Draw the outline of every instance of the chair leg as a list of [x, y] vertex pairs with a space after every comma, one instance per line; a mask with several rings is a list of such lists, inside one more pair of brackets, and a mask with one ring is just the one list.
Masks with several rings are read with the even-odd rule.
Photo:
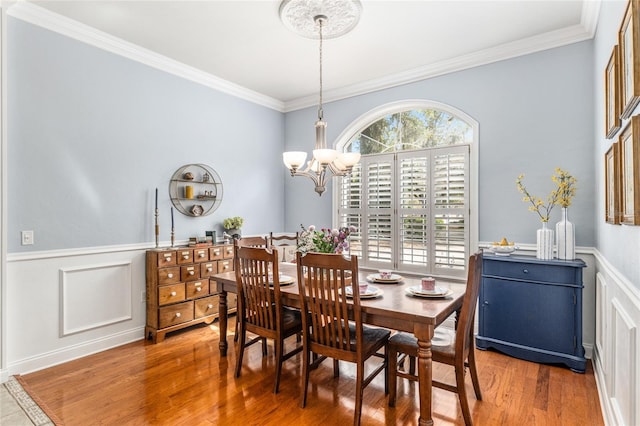
[[388, 390], [389, 398], [388, 403], [389, 407], [395, 407], [396, 398], [397, 378], [396, 374], [398, 366], [397, 361], [398, 354], [394, 347], [390, 347], [388, 351], [388, 365], [387, 370], [388, 380]]
[[237, 313], [236, 316], [236, 320], [234, 333], [234, 342], [236, 342], [238, 341], [239, 333], [239, 323]]
[[354, 412], [354, 426], [359, 426], [361, 421], [361, 416], [363, 397], [363, 392], [364, 388], [363, 384], [364, 378], [364, 362], [357, 362], [356, 385], [356, 398]]
[[338, 359], [334, 359], [333, 361], [334, 377], [335, 378], [339, 377], [340, 374], [339, 369], [339, 363]]
[[384, 369], [383, 371], [385, 383], [385, 395], [389, 394], [389, 378], [388, 369], [389, 367], [388, 346], [384, 346], [384, 359], [383, 361]]
[[465, 423], [466, 426], [472, 426], [473, 424], [467, 398], [465, 383], [465, 369], [463, 364], [461, 367], [456, 366], [455, 369], [457, 391], [462, 412]]
[[263, 337], [261, 340], [262, 340], [262, 352], [263, 356], [266, 356], [268, 352], [267, 349], [267, 339]]
[[416, 375], [416, 358], [413, 356], [408, 356], [409, 360], [409, 373], [412, 375]]
[[243, 326], [238, 324], [239, 325], [238, 329], [239, 329], [236, 335], [239, 337], [236, 343], [236, 361], [235, 378], [240, 377], [243, 357], [244, 352], [245, 348], [246, 332]]
[[478, 400], [482, 400], [482, 396], [480, 387], [474, 353], [475, 351], [473, 347], [471, 347], [469, 353], [468, 358], [468, 362], [472, 381], [477, 401]]
[[307, 391], [309, 379], [310, 365], [310, 354], [308, 349], [306, 343], [302, 343], [304, 344], [303, 353], [303, 367], [302, 378], [303, 382], [302, 384], [303, 388], [301, 394], [300, 407], [302, 408], [306, 407]]
[[[279, 389], [280, 378], [283, 361], [283, 338], [276, 338], [274, 341], [275, 350], [276, 366], [276, 370], [275, 374], [276, 374], [274, 387], [273, 391], [274, 395], [278, 393]], [[266, 339], [263, 340], [266, 342]]]

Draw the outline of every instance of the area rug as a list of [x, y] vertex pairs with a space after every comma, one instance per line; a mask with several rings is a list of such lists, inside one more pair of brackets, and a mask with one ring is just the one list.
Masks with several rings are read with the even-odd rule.
[[62, 426], [63, 424], [46, 406], [42, 401], [28, 392], [28, 387], [20, 376], [12, 376], [3, 384], [7, 390], [30, 419], [35, 426]]

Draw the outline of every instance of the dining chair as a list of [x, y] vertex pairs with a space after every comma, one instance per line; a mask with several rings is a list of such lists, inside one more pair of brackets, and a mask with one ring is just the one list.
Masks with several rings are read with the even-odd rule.
[[280, 257], [281, 261], [286, 262], [291, 262], [295, 260], [295, 253], [297, 249], [299, 234], [299, 232], [287, 234], [275, 234], [271, 231], [268, 238], [269, 245], [279, 252]]
[[271, 231], [268, 240], [270, 246], [293, 245], [297, 246], [298, 242], [299, 234], [297, 231], [295, 234], [275, 234]]
[[[346, 258], [339, 254], [308, 253], [304, 256], [297, 252], [297, 269], [299, 293], [303, 327], [303, 389], [301, 397], [300, 406], [305, 408], [310, 371], [316, 368], [327, 358], [334, 358], [334, 378], [339, 376], [339, 360], [356, 363], [356, 394], [354, 424], [360, 425], [364, 389], [378, 373], [385, 372], [385, 395], [388, 389], [386, 372], [387, 364], [387, 344], [390, 332], [386, 329], [363, 326], [358, 280], [358, 259], [356, 255]], [[382, 362], [365, 378], [365, 361], [373, 356], [382, 357]], [[352, 298], [349, 302], [347, 290], [351, 292]], [[383, 354], [378, 353], [383, 348]]]
[[[268, 241], [266, 237], [253, 236], [255, 237], [247, 237], [235, 239], [233, 241], [234, 246], [253, 247], [261, 247], [263, 248], [268, 247]], [[234, 342], [237, 342], [239, 334], [239, 328], [238, 319], [236, 319], [235, 331], [234, 338]], [[267, 355], [267, 345], [266, 340], [263, 339], [263, 355]]]
[[[274, 343], [276, 362], [276, 377], [273, 392], [278, 394], [282, 366], [283, 362], [302, 350], [302, 345], [297, 345], [292, 351], [284, 352], [284, 340], [288, 337], [301, 332], [302, 326], [300, 311], [283, 307], [280, 295], [280, 279], [278, 267], [278, 255], [276, 251], [272, 251], [264, 248], [244, 247], [236, 245], [234, 257], [238, 299], [237, 325], [239, 323], [239, 337], [236, 349], [237, 357], [236, 362], [235, 377], [240, 377], [244, 350], [254, 343], [263, 339], [273, 339]], [[258, 336], [250, 340], [247, 340], [247, 331]]]
[[269, 246], [267, 237], [254, 236], [256, 237], [242, 237], [234, 240], [234, 245], [237, 245], [245, 247], [267, 247]]
[[[456, 318], [456, 329], [454, 339], [448, 344], [444, 346], [432, 345], [432, 361], [449, 365], [455, 368], [456, 385], [432, 380], [432, 385], [458, 394], [460, 404], [465, 424], [469, 426], [473, 424], [467, 398], [465, 383], [466, 368], [469, 367], [474, 390], [477, 400], [482, 400], [475, 359], [474, 328], [474, 319], [482, 272], [482, 251], [469, 256], [467, 284], [461, 309]], [[418, 355], [418, 348], [417, 339], [409, 333], [399, 332], [389, 338], [389, 406], [395, 407], [397, 377], [405, 378], [416, 382], [418, 378], [414, 373], [415, 359]], [[411, 366], [408, 372], [398, 369], [398, 353], [411, 357]]]

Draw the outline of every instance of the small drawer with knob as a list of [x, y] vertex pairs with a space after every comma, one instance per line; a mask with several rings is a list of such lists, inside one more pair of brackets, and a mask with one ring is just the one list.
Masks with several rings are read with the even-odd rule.
[[176, 283], [180, 282], [180, 267], [172, 267], [170, 268], [162, 268], [158, 269], [158, 284], [161, 285]]
[[192, 321], [194, 318], [194, 308], [193, 301], [191, 301], [162, 307], [159, 308], [159, 327], [163, 328], [182, 323]]
[[180, 267], [180, 276], [182, 281], [195, 280], [200, 279], [200, 266], [193, 264], [189, 265]]
[[180, 302], [185, 300], [185, 283], [173, 284], [175, 285], [160, 286], [158, 289], [158, 305], [164, 305]]
[[157, 266], [160, 267], [164, 267], [176, 265], [176, 252], [174, 251], [165, 251], [157, 253]]
[[187, 299], [199, 298], [205, 296], [209, 294], [209, 285], [208, 280], [200, 280], [196, 281], [192, 281], [186, 282], [186, 291]]
[[177, 251], [177, 263], [179, 264], [183, 264], [192, 263], [193, 261], [193, 250], [189, 249], [181, 249]]
[[232, 245], [225, 245], [223, 249], [223, 258], [226, 259], [232, 259], [234, 256], [234, 246]]
[[214, 246], [209, 249], [209, 259], [212, 260], [218, 260], [223, 258], [223, 246]]
[[202, 263], [200, 266], [200, 277], [203, 278], [207, 278], [211, 276], [216, 274], [218, 271], [218, 266], [217, 262], [213, 261], [215, 262], [210, 262]]
[[233, 271], [233, 260], [220, 260], [222, 261], [218, 261], [218, 273], [221, 273]]
[[193, 261], [196, 262], [205, 262], [209, 260], [209, 249], [205, 248], [203, 249], [194, 249], [193, 254]]
[[500, 277], [504, 279], [509, 279], [542, 282], [548, 282], [551, 280], [556, 283], [560, 283], [575, 284], [575, 272], [572, 268], [568, 268], [563, 265], [553, 265], [548, 262], [544, 265], [537, 264], [534, 260], [530, 263], [524, 262], [512, 262], [507, 259], [496, 261], [485, 258], [483, 265], [483, 276], [491, 276]]
[[200, 299], [194, 301], [194, 305], [195, 315], [196, 318], [211, 315], [218, 314], [219, 310], [219, 296], [211, 296]]

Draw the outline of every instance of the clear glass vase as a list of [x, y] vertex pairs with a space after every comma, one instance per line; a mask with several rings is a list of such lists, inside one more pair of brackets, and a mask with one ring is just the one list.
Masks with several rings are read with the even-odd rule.
[[557, 258], [563, 260], [575, 260], [575, 228], [573, 223], [569, 222], [568, 217], [568, 209], [564, 207], [562, 209], [562, 220], [556, 224], [555, 232], [556, 234]]
[[547, 222], [542, 221], [542, 228], [537, 230], [537, 243], [536, 258], [544, 260], [548, 260], [553, 258], [554, 234], [554, 230], [547, 228]]

